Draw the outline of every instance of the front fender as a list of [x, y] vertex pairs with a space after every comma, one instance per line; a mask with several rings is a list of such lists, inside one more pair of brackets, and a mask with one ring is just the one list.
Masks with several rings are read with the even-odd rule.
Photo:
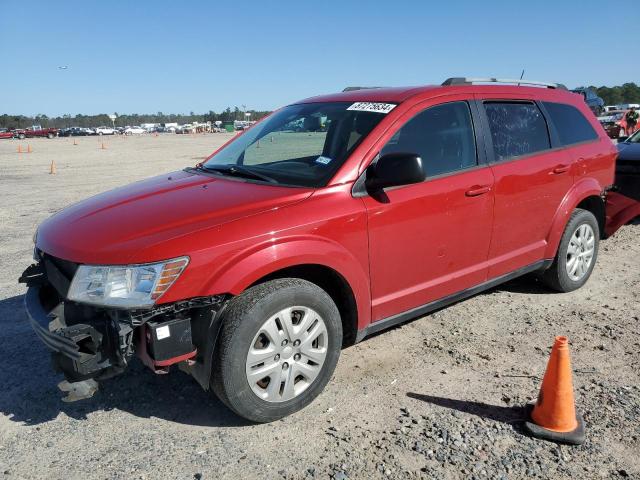
[[566, 194], [557, 210], [547, 237], [547, 245], [544, 258], [550, 259], [555, 257], [563, 232], [572, 212], [574, 211], [578, 204], [588, 197], [593, 196], [601, 196], [603, 188], [594, 178], [584, 178], [577, 181], [570, 190]]
[[358, 329], [366, 327], [370, 321], [370, 307], [371, 303], [367, 275], [365, 268], [352, 253], [339, 244], [329, 239], [306, 235], [266, 242], [251, 247], [230, 258], [215, 271], [206, 283], [206, 295], [212, 295], [223, 292], [238, 295], [261, 278], [285, 268], [303, 265], [319, 265], [330, 268], [342, 276], [349, 285], [353, 293], [358, 311]]

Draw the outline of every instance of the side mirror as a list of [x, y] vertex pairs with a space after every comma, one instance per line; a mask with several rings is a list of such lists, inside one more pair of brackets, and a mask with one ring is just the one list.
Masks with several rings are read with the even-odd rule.
[[422, 159], [419, 155], [408, 153], [391, 153], [380, 157], [375, 164], [370, 166], [367, 172], [366, 186], [369, 191], [378, 191], [388, 187], [398, 186], [419, 183], [425, 180], [426, 176], [422, 163]]
[[626, 141], [629, 137], [627, 136], [619, 136], [617, 139], [618, 143]]

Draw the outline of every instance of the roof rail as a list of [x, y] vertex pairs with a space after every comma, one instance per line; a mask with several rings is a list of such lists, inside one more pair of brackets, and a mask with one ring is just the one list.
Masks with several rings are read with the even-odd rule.
[[544, 87], [554, 89], [560, 89], [567, 90], [565, 85], [557, 83], [544, 82], [521, 79], [506, 79], [487, 77], [486, 78], [482, 77], [453, 77], [445, 80], [441, 86], [469, 85], [474, 84], [483, 84], [492, 83], [507, 84], [533, 86]]
[[359, 90], [370, 89], [378, 89], [383, 87], [368, 87], [352, 86], [348, 86], [341, 91], [343, 92], [347, 92]]

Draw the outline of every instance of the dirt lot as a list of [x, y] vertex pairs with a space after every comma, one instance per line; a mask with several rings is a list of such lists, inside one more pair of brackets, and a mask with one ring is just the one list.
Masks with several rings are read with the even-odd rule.
[[[177, 371], [168, 376], [157, 376], [137, 365], [124, 375], [102, 384], [100, 392], [88, 402], [64, 404], [55, 385], [62, 379], [51, 372], [47, 352], [30, 329], [22, 309], [24, 286], [16, 284], [19, 274], [31, 262], [32, 236], [37, 224], [56, 210], [100, 191], [196, 163], [228, 137], [225, 133], [192, 137], [176, 135], [103, 139], [84, 137], [74, 146], [71, 139], [29, 140], [33, 153], [17, 155], [18, 141], [0, 141], [0, 386], [0, 474], [5, 478], [115, 479], [146, 478], [205, 479], [230, 478], [262, 479], [477, 478], [640, 478], [640, 335], [638, 329], [640, 310], [640, 225], [627, 226], [601, 245], [600, 256], [592, 278], [582, 290], [568, 294], [552, 294], [529, 278], [515, 281], [409, 324], [374, 337], [343, 352], [333, 380], [314, 404], [292, 417], [267, 425], [250, 425], [237, 418], [187, 376]], [[563, 447], [525, 437], [521, 431], [522, 405], [535, 397], [555, 334], [567, 334], [571, 340], [577, 403], [586, 420], [587, 442], [581, 447]], [[58, 175], [48, 175], [51, 162], [55, 161]]]

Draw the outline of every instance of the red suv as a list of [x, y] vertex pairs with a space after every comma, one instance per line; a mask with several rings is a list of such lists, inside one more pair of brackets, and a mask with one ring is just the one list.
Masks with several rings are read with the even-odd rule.
[[305, 407], [321, 392], [331, 377], [342, 348], [383, 329], [410, 320], [521, 275], [536, 271], [551, 289], [567, 293], [582, 286], [592, 273], [605, 227], [605, 197], [613, 182], [616, 150], [582, 98], [559, 85], [514, 81], [525, 86], [507, 85], [496, 79], [452, 79], [439, 86], [353, 90], [309, 99], [281, 108], [222, 147], [201, 164], [107, 192], [67, 208], [42, 223], [36, 232], [35, 260], [20, 279], [29, 286], [25, 305], [36, 334], [53, 352], [53, 365], [67, 377], [68, 388], [87, 387], [124, 370], [135, 354], [156, 373], [166, 373], [176, 363], [239, 415], [259, 423], [275, 420]]

